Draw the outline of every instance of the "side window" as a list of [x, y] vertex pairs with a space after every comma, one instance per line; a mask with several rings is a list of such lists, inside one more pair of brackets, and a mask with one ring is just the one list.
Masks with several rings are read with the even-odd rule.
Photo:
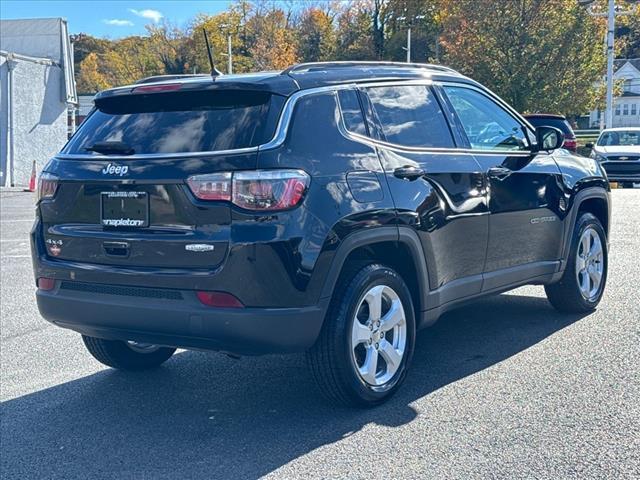
[[528, 150], [525, 134], [520, 123], [499, 105], [484, 95], [474, 90], [466, 88], [445, 86], [444, 90], [458, 116], [472, 148], [478, 150]]
[[366, 136], [367, 136], [364, 118], [362, 112], [358, 98], [358, 94], [355, 90], [347, 89], [345, 90], [339, 90], [338, 94], [341, 112], [346, 129], [350, 132]]
[[453, 147], [454, 143], [446, 120], [438, 101], [427, 86], [419, 85], [407, 85], [403, 86], [395, 86], [373, 87], [366, 89], [368, 95], [381, 126], [385, 137], [388, 142], [398, 145], [413, 147]]

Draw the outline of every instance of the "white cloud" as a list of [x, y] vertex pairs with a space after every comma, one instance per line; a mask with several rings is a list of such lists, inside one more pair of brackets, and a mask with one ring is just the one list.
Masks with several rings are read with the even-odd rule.
[[128, 20], [118, 19], [104, 19], [103, 22], [108, 25], [125, 27], [126, 26], [134, 26], [134, 23]]
[[139, 10], [133, 9], [127, 9], [132, 13], [137, 16], [151, 20], [155, 23], [157, 23], [163, 18], [163, 14], [159, 11], [150, 9]]

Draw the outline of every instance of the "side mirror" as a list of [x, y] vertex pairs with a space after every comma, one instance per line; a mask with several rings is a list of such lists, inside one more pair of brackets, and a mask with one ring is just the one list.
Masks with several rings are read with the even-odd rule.
[[590, 142], [585, 144], [585, 147], [589, 149], [593, 149], [594, 145], [594, 144]]
[[539, 150], [545, 150], [547, 151], [554, 150], [561, 147], [564, 142], [564, 134], [557, 128], [549, 126], [541, 126], [536, 128], [536, 136]]

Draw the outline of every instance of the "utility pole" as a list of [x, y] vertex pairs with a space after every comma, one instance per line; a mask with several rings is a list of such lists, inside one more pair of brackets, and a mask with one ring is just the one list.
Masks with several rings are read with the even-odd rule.
[[606, 103], [605, 126], [607, 128], [612, 128], [613, 122], [613, 75], [614, 55], [615, 15], [615, 0], [609, 0], [608, 3], [607, 52], [607, 74]]
[[221, 24], [219, 28], [227, 30], [227, 53], [221, 55], [226, 55], [228, 60], [227, 67], [227, 74], [233, 74], [232, 46], [232, 41], [231, 26], [228, 24]]
[[402, 47], [407, 53], [407, 63], [411, 63], [411, 32], [414, 19], [415, 20], [420, 20], [425, 18], [425, 15], [417, 15], [417, 16], [409, 18], [405, 16], [397, 17], [397, 20], [404, 21], [408, 20], [407, 29], [407, 42], [406, 47]]
[[228, 68], [228, 74], [232, 74], [233, 73], [232, 54], [232, 39], [231, 34], [232, 33], [228, 32], [227, 38], [227, 42]]
[[[607, 28], [606, 47], [607, 59], [606, 92], [605, 123], [605, 128], [611, 128], [613, 125], [613, 88], [614, 84], [613, 73], [615, 50], [614, 51], [615, 36], [615, 15], [630, 15], [634, 13], [634, 8], [638, 8], [637, 5], [630, 10], [624, 11], [616, 7], [615, 0], [608, 0], [607, 13], [597, 12], [597, 6], [593, 6], [594, 0], [577, 0], [579, 4], [587, 7], [589, 15], [596, 17], [607, 17]], [[633, 0], [633, 3], [637, 3], [637, 0]]]

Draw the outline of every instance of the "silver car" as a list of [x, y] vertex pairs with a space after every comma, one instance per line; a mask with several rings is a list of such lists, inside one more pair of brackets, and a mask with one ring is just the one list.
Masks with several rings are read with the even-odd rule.
[[609, 180], [619, 182], [626, 186], [633, 186], [633, 183], [640, 183], [640, 127], [622, 127], [603, 130], [596, 143], [592, 147], [591, 157], [599, 161], [606, 172]]

